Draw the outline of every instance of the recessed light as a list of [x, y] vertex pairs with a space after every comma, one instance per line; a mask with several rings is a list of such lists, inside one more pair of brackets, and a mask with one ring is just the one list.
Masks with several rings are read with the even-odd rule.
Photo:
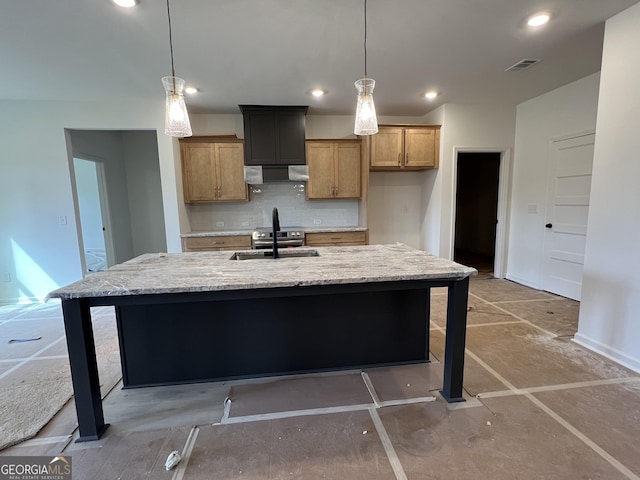
[[543, 25], [547, 23], [550, 19], [550, 15], [546, 13], [538, 13], [528, 18], [527, 25], [531, 27], [538, 27]]
[[113, 0], [114, 3], [120, 7], [129, 8], [136, 6], [138, 4], [138, 0]]
[[185, 88], [185, 93], [186, 93], [190, 95], [197, 93], [199, 91], [198, 88], [190, 86]]
[[321, 89], [314, 89], [310, 91], [311, 95], [312, 95], [316, 97], [320, 97], [324, 95], [325, 93], [325, 91]]
[[430, 100], [431, 100], [437, 97], [438, 96], [438, 92], [434, 91], [429, 91], [424, 94], [424, 97]]

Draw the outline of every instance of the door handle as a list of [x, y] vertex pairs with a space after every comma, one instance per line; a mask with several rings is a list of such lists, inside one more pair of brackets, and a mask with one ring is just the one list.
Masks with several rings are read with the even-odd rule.
[[550, 223], [547, 223], [545, 226], [546, 228], [550, 229], [554, 226]]

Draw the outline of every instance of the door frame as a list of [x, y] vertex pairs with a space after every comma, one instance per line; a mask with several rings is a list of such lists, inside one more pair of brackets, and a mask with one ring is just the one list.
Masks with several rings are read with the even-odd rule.
[[452, 258], [455, 250], [455, 221], [457, 210], [457, 205], [458, 155], [460, 153], [499, 153], [500, 157], [497, 211], [496, 240], [495, 244], [494, 273], [494, 278], [505, 278], [506, 274], [507, 253], [508, 241], [508, 226], [510, 183], [511, 159], [511, 147], [454, 147], [453, 178], [452, 199], [450, 243], [450, 250]]
[[104, 161], [102, 158], [92, 155], [82, 153], [78, 153], [70, 156], [70, 168], [76, 225], [83, 278], [87, 275], [82, 228], [80, 214], [78, 195], [74, 163], [74, 158], [81, 160], [93, 162], [96, 167], [97, 180], [104, 239], [107, 268], [115, 265], [115, 251], [109, 202]]

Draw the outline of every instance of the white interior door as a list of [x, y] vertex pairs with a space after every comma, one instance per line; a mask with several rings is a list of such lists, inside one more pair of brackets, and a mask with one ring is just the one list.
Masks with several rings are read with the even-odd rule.
[[544, 245], [543, 274], [543, 289], [547, 291], [580, 301], [581, 292], [592, 169], [595, 134], [586, 134], [551, 142], [547, 207], [546, 230]]

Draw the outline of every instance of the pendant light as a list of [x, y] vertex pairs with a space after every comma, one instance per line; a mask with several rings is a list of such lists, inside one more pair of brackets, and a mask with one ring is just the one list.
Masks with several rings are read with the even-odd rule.
[[171, 76], [162, 77], [162, 82], [166, 93], [165, 128], [165, 134], [174, 137], [188, 137], [192, 135], [192, 131], [184, 98], [185, 80], [175, 76], [173, 52], [171, 24], [169, 0], [167, 0], [167, 10], [169, 30], [169, 37], [171, 60]]
[[375, 80], [367, 77], [367, 52], [366, 48], [367, 34], [367, 0], [364, 0], [364, 78], [360, 79], [355, 82], [355, 86], [357, 91], [357, 104], [354, 130], [354, 134], [359, 135], [371, 135], [378, 133], [378, 126], [377, 119], [373, 97], [373, 92], [375, 85]]

